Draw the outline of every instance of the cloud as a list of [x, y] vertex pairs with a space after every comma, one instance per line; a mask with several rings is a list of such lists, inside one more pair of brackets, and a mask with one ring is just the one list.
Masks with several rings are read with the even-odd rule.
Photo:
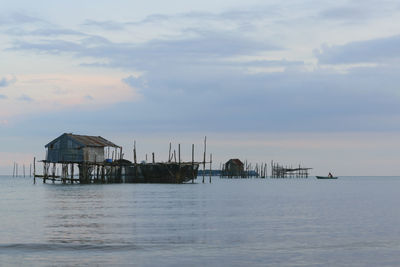
[[147, 85], [147, 80], [143, 77], [145, 76], [136, 77], [132, 75], [121, 80], [130, 86], [134, 88], [145, 88], [149, 85]]
[[56, 54], [65, 53], [71, 53], [79, 57], [88, 57], [102, 59], [107, 59], [109, 62], [101, 66], [117, 67], [125, 69], [137, 69], [144, 70], [157, 66], [164, 66], [164, 64], [192, 64], [218, 64], [218, 60], [229, 57], [244, 55], [255, 55], [262, 52], [283, 49], [272, 43], [268, 43], [241, 37], [237, 32], [226, 32], [200, 31], [190, 30], [194, 36], [190, 38], [181, 38], [169, 40], [153, 40], [144, 44], [124, 43], [115, 43], [101, 37], [92, 37], [82, 39], [78, 42], [67, 41], [58, 39], [50, 40], [44, 40], [40, 42], [16, 41], [10, 50], [29, 50], [44, 53]]
[[[169, 15], [163, 14], [152, 14], [145, 17], [144, 19], [136, 21], [130, 21], [116, 25], [133, 26], [143, 26], [149, 24], [155, 24], [159, 25], [166, 22], [182, 21], [183, 20], [187, 22], [200, 21], [206, 24], [210, 22], [216, 22], [220, 23], [229, 22], [243, 23], [244, 21], [248, 22], [253, 21], [265, 20], [267, 18], [278, 18], [281, 14], [281, 8], [277, 5], [266, 5], [256, 8], [244, 8], [240, 10], [236, 9], [218, 13], [194, 11], [183, 13]], [[102, 22], [94, 22], [101, 25]]]
[[325, 19], [340, 20], [357, 22], [356, 21], [364, 20], [370, 17], [371, 13], [369, 9], [368, 9], [363, 6], [340, 6], [342, 7], [337, 7], [324, 10], [320, 12], [319, 17]]
[[33, 99], [29, 96], [24, 94], [17, 98], [19, 101], [29, 102], [33, 102]]
[[89, 100], [90, 101], [94, 100], [94, 99], [91, 95], [87, 95], [83, 98], [85, 98], [85, 100]]
[[16, 77], [14, 76], [10, 76], [12, 77], [4, 77], [0, 79], [0, 88], [3, 87], [7, 87], [16, 82]]
[[28, 15], [24, 13], [19, 12], [15, 12], [15, 13], [0, 16], [0, 25], [18, 25], [27, 24], [44, 23], [45, 21], [41, 19]]
[[0, 94], [0, 100], [3, 99], [7, 99], [8, 97], [6, 95]]
[[[125, 101], [133, 102], [139, 98], [138, 93], [121, 80], [121, 75], [103, 74], [90, 75], [88, 74], [44, 74], [18, 75], [18, 84], [13, 86], [8, 89], [7, 94], [8, 100], [3, 102], [0, 106], [0, 113], [3, 118], [10, 118], [27, 116], [31, 115], [36, 116], [50, 111], [55, 112], [61, 110], [70, 110], [72, 109], [80, 111], [90, 109], [94, 110]], [[25, 103], [21, 107], [21, 102]]]
[[23, 28], [17, 27], [13, 27], [4, 31], [5, 33], [9, 35], [20, 36], [39, 36], [43, 37], [60, 36], [86, 36], [88, 35], [78, 31], [67, 29], [53, 27], [53, 28], [46, 27], [44, 28], [40, 28], [33, 30], [26, 30]]
[[81, 25], [91, 27], [97, 28], [108, 31], [117, 31], [124, 30], [125, 28], [124, 24], [113, 21], [100, 21], [90, 20], [86, 20], [84, 24]]
[[400, 35], [396, 35], [390, 37], [373, 39], [371, 40], [352, 42], [343, 45], [329, 46], [324, 46], [321, 50], [314, 52], [320, 64], [341, 64], [364, 63], [380, 63], [400, 58]]
[[38, 43], [33, 43], [25, 41], [18, 41], [14, 42], [14, 47], [10, 48], [6, 50], [32, 50], [45, 53], [57, 54], [69, 52], [74, 52], [80, 49], [80, 45], [70, 41], [58, 40], [54, 40], [50, 41], [45, 41]]
[[[47, 104], [58, 102], [64, 107], [76, 105], [91, 107], [100, 102], [103, 116], [96, 121], [96, 111], [56, 109], [60, 117], [67, 112], [81, 119], [76, 123], [72, 118], [67, 122], [71, 125], [87, 123], [97, 126], [103, 119], [110, 126], [131, 131], [139, 124], [142, 131], [164, 130], [195, 131], [318, 131], [377, 130], [381, 129], [400, 130], [400, 100], [396, 86], [400, 81], [397, 75], [395, 62], [382, 71], [377, 67], [367, 68], [354, 68], [344, 74], [316, 67], [310, 70], [302, 59], [292, 60], [277, 56], [289, 49], [278, 43], [271, 37], [257, 36], [257, 31], [244, 32], [241, 26], [245, 21], [264, 20], [256, 11], [254, 20], [250, 13], [237, 11], [241, 15], [236, 18], [235, 11], [221, 14], [199, 13], [192, 16], [198, 19], [224, 21], [231, 20], [235, 23], [221, 24], [217, 27], [185, 25], [170, 35], [160, 35], [144, 42], [133, 39], [116, 41], [106, 34], [99, 36], [89, 35], [76, 38], [55, 35], [45, 39], [19, 39], [13, 43], [12, 50], [58, 55], [64, 52], [81, 60], [83, 66], [107, 68], [112, 71], [121, 70], [132, 75], [125, 74], [115, 83], [124, 88], [118, 93], [111, 86], [100, 91], [90, 83], [82, 93], [80, 83], [58, 85], [62, 93], [67, 88], [72, 91], [62, 95], [56, 93], [45, 100]], [[325, 46], [315, 54], [319, 64], [340, 64], [372, 62], [389, 62], [397, 52], [397, 37], [355, 42], [339, 46]], [[173, 16], [149, 16], [146, 21], [186, 20], [190, 13]], [[86, 26], [107, 27], [112, 21], [102, 22], [88, 21]], [[129, 90], [140, 89], [140, 97], [127, 97]], [[35, 96], [35, 101], [42, 99], [40, 95]], [[122, 26], [125, 30], [129, 26], [125, 22]], [[118, 98], [107, 102], [111, 97]]]

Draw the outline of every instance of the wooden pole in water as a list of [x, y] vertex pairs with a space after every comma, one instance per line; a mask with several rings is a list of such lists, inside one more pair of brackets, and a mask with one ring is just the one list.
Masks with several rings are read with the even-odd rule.
[[213, 182], [212, 181], [212, 154], [210, 154], [210, 163], [209, 178], [209, 183]]
[[70, 183], [73, 184], [74, 183], [73, 179], [74, 181], [74, 163], [72, 163], [71, 166], [71, 172], [70, 179]]
[[206, 137], [205, 135], [204, 142], [204, 147], [203, 162], [203, 176], [202, 183], [206, 182], [205, 181], [205, 173], [206, 157]]
[[25, 164], [23, 164], [23, 176], [25, 179]]
[[152, 159], [153, 165], [155, 162], [155, 155], [153, 151], [152, 153]]
[[48, 164], [50, 163], [44, 162], [43, 165], [44, 163], [43, 168], [44, 166], [43, 173], [43, 183], [46, 183], [46, 181], [48, 174]]
[[134, 163], [136, 166], [137, 162], [136, 147], [136, 141], [134, 141]]
[[15, 177], [15, 161], [13, 164], [13, 177]]
[[33, 165], [33, 170], [34, 184], [36, 183], [36, 169], [35, 165], [36, 159], [34, 156]]
[[181, 149], [179, 148], [181, 148], [179, 143], [178, 145], [178, 153], [179, 165], [180, 167], [181, 161]]
[[[136, 140], [134, 140], [133, 143], [133, 161], [135, 165], [135, 179], [137, 178], [138, 174], [137, 164], [136, 153]], [[146, 163], [147, 161], [147, 153], [146, 155]]]
[[174, 162], [177, 163], [176, 156], [176, 150], [174, 150]]
[[194, 183], [194, 144], [192, 144], [192, 183]]
[[32, 177], [32, 165], [30, 162], [30, 166], [29, 177]]
[[53, 163], [52, 174], [53, 178], [53, 182], [54, 182], [56, 174], [56, 163]]
[[169, 151], [168, 158], [168, 162], [171, 162], [171, 141], [169, 144]]

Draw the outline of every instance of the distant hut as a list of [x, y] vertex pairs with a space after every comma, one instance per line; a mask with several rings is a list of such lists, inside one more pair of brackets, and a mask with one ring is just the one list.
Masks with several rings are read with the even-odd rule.
[[238, 159], [231, 159], [225, 163], [224, 168], [224, 172], [225, 176], [232, 177], [240, 177], [244, 175], [244, 164]]
[[104, 151], [106, 147], [111, 147], [115, 149], [114, 159], [117, 159], [117, 150], [119, 147], [121, 155], [121, 147], [111, 142], [100, 136], [94, 136], [78, 135], [70, 133], [65, 133], [63, 134], [46, 145], [46, 161], [52, 163], [71, 163], [94, 162], [103, 162], [105, 159], [105, 151]]

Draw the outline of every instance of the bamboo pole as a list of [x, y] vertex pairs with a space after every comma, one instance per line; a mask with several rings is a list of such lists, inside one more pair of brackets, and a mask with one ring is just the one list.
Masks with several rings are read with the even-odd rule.
[[205, 173], [206, 157], [206, 137], [205, 135], [204, 142], [204, 147], [203, 162], [203, 176], [202, 183], [206, 182], [205, 181]]
[[192, 144], [192, 183], [194, 183], [194, 144]]
[[178, 146], [178, 153], [179, 167], [181, 163], [181, 147], [179, 143]]
[[71, 166], [71, 172], [70, 179], [71, 177], [70, 183], [73, 184], [74, 182], [74, 163], [72, 163]]
[[33, 170], [34, 184], [36, 184], [36, 165], [35, 167], [36, 163], [35, 165], [36, 159], [34, 156], [33, 165]]
[[137, 163], [136, 148], [136, 141], [134, 141], [134, 147], [133, 152], [134, 156], [133, 154], [134, 158], [134, 162], [135, 166]]
[[171, 145], [172, 146], [170, 141], [169, 146], [169, 151], [168, 158], [168, 162], [171, 162], [171, 147], [172, 149]]
[[210, 154], [210, 163], [209, 178], [209, 183], [213, 182], [212, 181], [212, 154]]

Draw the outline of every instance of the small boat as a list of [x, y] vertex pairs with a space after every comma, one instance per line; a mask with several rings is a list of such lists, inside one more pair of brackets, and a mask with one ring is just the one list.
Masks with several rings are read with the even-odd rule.
[[317, 179], [338, 179], [338, 177], [332, 176], [316, 176]]

